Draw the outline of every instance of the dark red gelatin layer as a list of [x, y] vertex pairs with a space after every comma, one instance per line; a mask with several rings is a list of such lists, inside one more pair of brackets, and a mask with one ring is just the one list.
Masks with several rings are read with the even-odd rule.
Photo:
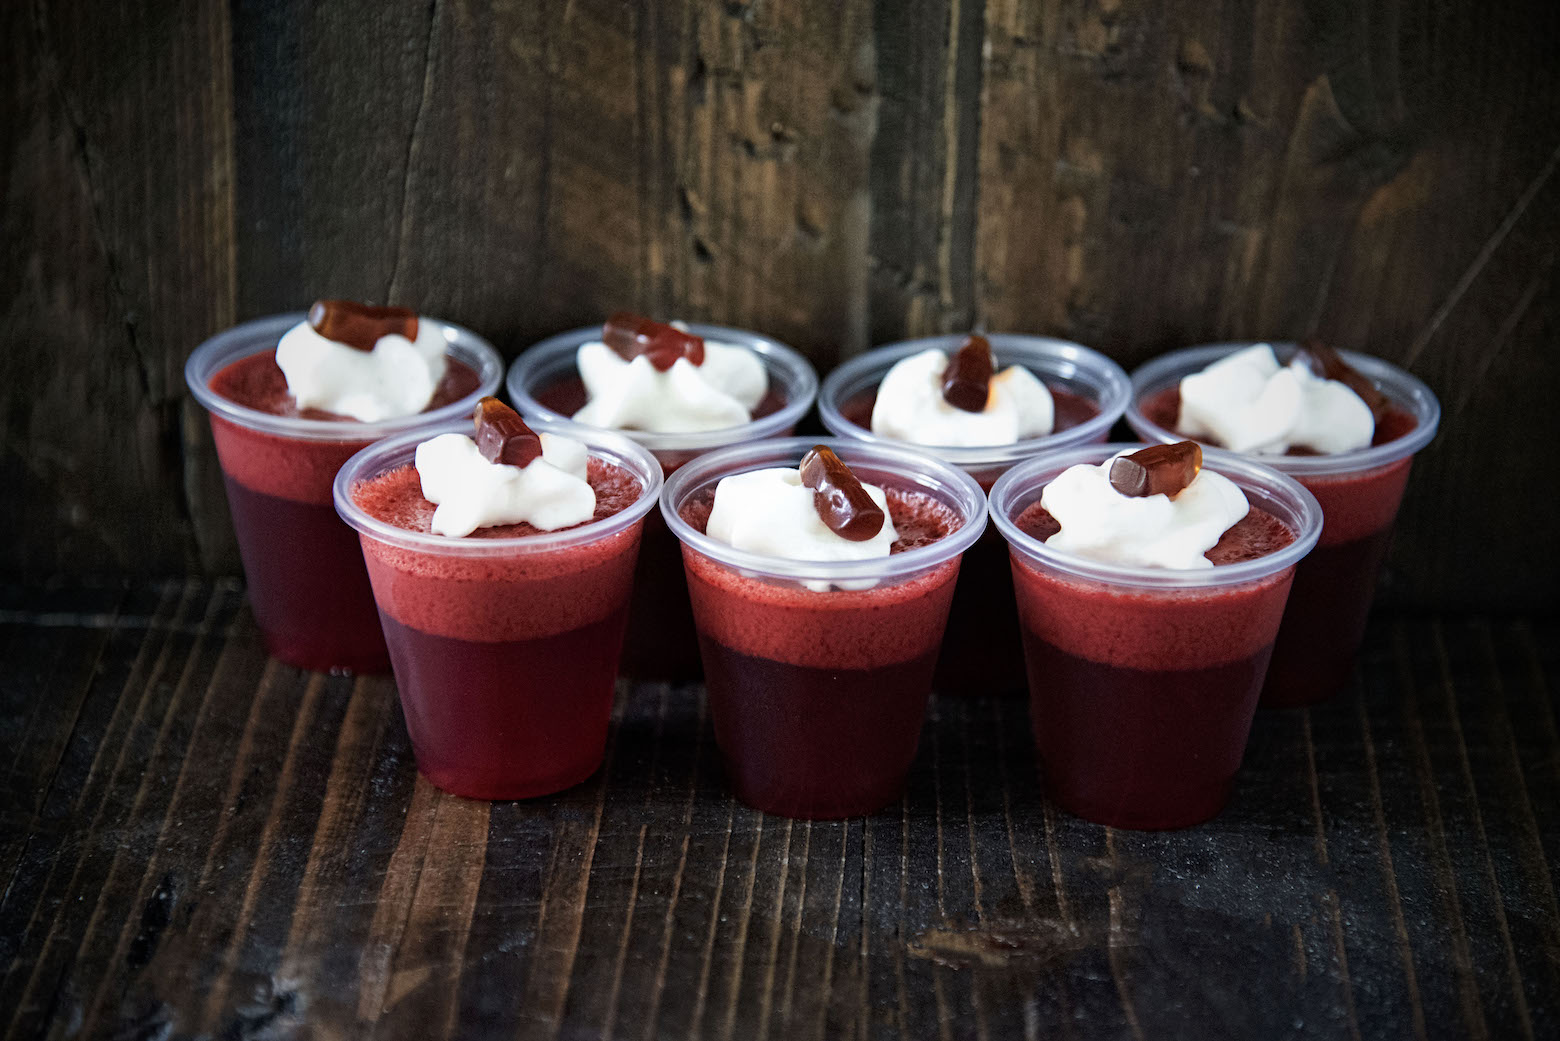
[[[1295, 707], [1322, 702], [1334, 696], [1348, 681], [1365, 631], [1379, 571], [1390, 543], [1391, 531], [1407, 482], [1413, 458], [1409, 457], [1361, 471], [1322, 475], [1296, 474], [1296, 479], [1314, 494], [1323, 509], [1324, 523], [1317, 547], [1298, 565], [1291, 597], [1277, 638], [1261, 702], [1264, 707]], [[1172, 431], [1179, 416], [1179, 389], [1173, 386], [1146, 398], [1140, 405], [1146, 419]], [[1417, 426], [1414, 416], [1393, 405], [1376, 429], [1373, 444], [1385, 444], [1404, 436]]]
[[707, 637], [699, 641], [705, 664], [712, 719], [730, 786], [742, 801], [770, 813], [809, 819], [839, 818], [870, 813], [900, 798], [916, 749], [930, 687], [936, 647], [911, 660], [865, 669], [814, 668], [743, 654]]
[[605, 651], [621, 642], [627, 604], [608, 616], [575, 629], [539, 638], [494, 642], [472, 641], [429, 634], [402, 624], [388, 613], [381, 616], [419, 770], [438, 787], [474, 799], [518, 799], [554, 793], [582, 782], [600, 766], [611, 711], [616, 670], [615, 657]]
[[[959, 564], [954, 559], [903, 582], [860, 590], [817, 591], [750, 578], [684, 547], [687, 580], [704, 658], [712, 716], [726, 769], [739, 796], [760, 809], [793, 816], [826, 817], [869, 813], [897, 797], [914, 754]], [[900, 535], [897, 551], [931, 543], [955, 530], [962, 521], [951, 508], [927, 495], [889, 488], [889, 513]], [[709, 499], [686, 505], [682, 516], [701, 531], [708, 516]]]
[[360, 673], [383, 673], [391, 667], [356, 533], [341, 521], [333, 505], [303, 503], [254, 491], [230, 477], [224, 478], [230, 509], [247, 580], [251, 607], [270, 654], [289, 665], [320, 671], [345, 670]]
[[1034, 635], [1025, 634], [1025, 651], [1033, 690], [1032, 725], [1047, 795], [1076, 816], [1121, 828], [1162, 829], [1186, 827], [1214, 817], [1227, 802], [1244, 750], [1271, 647], [1233, 661], [1198, 669], [1139, 669], [1106, 665], [1066, 653]]
[[[581, 781], [598, 767], [603, 749], [640, 530], [635, 523], [622, 531], [581, 545], [531, 552], [495, 548], [491, 555], [464, 555], [398, 547], [364, 534], [360, 540], [389, 645], [406, 720], [422, 772], [437, 785], [455, 793], [480, 798], [510, 798], [546, 794]], [[352, 497], [367, 513], [412, 531], [426, 532], [434, 507], [423, 498], [416, 469], [406, 465], [357, 485]], [[588, 477], [598, 496], [597, 517], [611, 516], [636, 500], [642, 489], [637, 479], [620, 468], [592, 458]], [[482, 530], [468, 545], [486, 538], [535, 534], [528, 524]]]

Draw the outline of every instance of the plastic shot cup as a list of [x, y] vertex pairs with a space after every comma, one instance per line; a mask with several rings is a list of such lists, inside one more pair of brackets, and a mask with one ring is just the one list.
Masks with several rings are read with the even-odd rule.
[[[920, 450], [965, 469], [987, 490], [1012, 465], [1039, 453], [1078, 444], [1104, 442], [1128, 403], [1129, 386], [1125, 370], [1099, 352], [1075, 343], [1047, 337], [1011, 334], [987, 334], [998, 371], [1015, 364], [1026, 367], [1050, 388], [1055, 402], [1058, 428], [1053, 434], [1008, 445], [985, 447], [917, 446]], [[1022, 694], [1024, 673], [1006, 546], [994, 527], [965, 556], [936, 679], [937, 692], [950, 695]], [[826, 378], [818, 396], [822, 423], [835, 435], [872, 444], [905, 444], [870, 432], [870, 418], [878, 387], [894, 363], [933, 347], [952, 354], [966, 337], [964, 333], [901, 341], [875, 349], [843, 363]]]
[[[800, 818], [837, 818], [871, 813], [900, 798], [916, 749], [961, 557], [985, 529], [985, 499], [977, 483], [961, 470], [904, 447], [827, 439], [789, 438], [721, 449], [685, 465], [669, 479], [662, 497], [661, 511], [682, 549], [704, 666], [712, 721], [729, 783], [740, 800], [765, 812]], [[703, 520], [690, 521], [691, 512], [709, 504], [722, 477], [768, 467], [795, 467], [815, 444], [829, 445], [863, 482], [882, 486], [890, 492], [890, 515], [902, 532], [918, 520], [956, 518], [957, 527], [935, 541], [882, 559], [845, 562], [799, 562], [740, 550], [703, 534]]]
[[[1378, 443], [1360, 450], [1329, 455], [1250, 455], [1301, 482], [1320, 502], [1325, 520], [1318, 547], [1299, 566], [1261, 700], [1262, 707], [1296, 707], [1327, 701], [1348, 683], [1363, 638], [1380, 568], [1389, 547], [1395, 519], [1407, 483], [1414, 455], [1435, 436], [1441, 410], [1435, 395], [1421, 381], [1387, 362], [1344, 350], [1343, 359], [1378, 385], [1394, 407], [1378, 426]], [[1151, 361], [1134, 371], [1127, 421], [1145, 442], [1183, 440], [1172, 429], [1179, 405], [1179, 380], [1252, 343], [1240, 342], [1185, 348]], [[1273, 342], [1280, 354], [1293, 344]]]
[[610, 480], [636, 482], [639, 494], [620, 512], [572, 528], [515, 537], [451, 537], [410, 530], [381, 520], [365, 506], [422, 497], [416, 474], [405, 475], [419, 444], [442, 433], [472, 433], [471, 421], [461, 421], [384, 440], [351, 457], [333, 484], [336, 510], [358, 535], [391, 655], [402, 707], [419, 769], [434, 785], [459, 795], [487, 799], [525, 798], [558, 792], [590, 777], [602, 761], [642, 524], [658, 499], [662, 474], [652, 455], [622, 435], [569, 424], [537, 420], [531, 428], [582, 440], [590, 450], [594, 485], [599, 462], [617, 469]]
[[[625, 674], [646, 680], [688, 680], [699, 676], [700, 663], [678, 541], [670, 534], [658, 511], [648, 517], [622, 663]], [[769, 373], [770, 393], [758, 408], [759, 416], [748, 423], [726, 429], [692, 433], [660, 433], [626, 430], [621, 432], [653, 452], [668, 477], [685, 463], [712, 449], [788, 435], [812, 406], [817, 394], [817, 375], [811, 364], [793, 348], [751, 331], [690, 322], [686, 330], [705, 339], [747, 347], [756, 353]], [[559, 334], [527, 348], [512, 364], [507, 377], [507, 390], [516, 410], [527, 419], [568, 419], [588, 401], [574, 361], [580, 345], [601, 339], [602, 329], [598, 324]]]
[[390, 665], [355, 533], [339, 519], [332, 502], [332, 483], [342, 465], [359, 450], [384, 437], [471, 414], [479, 398], [495, 391], [502, 377], [503, 361], [488, 341], [459, 326], [420, 316], [444, 330], [447, 358], [475, 374], [475, 388], [458, 399], [411, 416], [372, 422], [299, 418], [269, 413], [226, 396], [213, 385], [237, 366], [261, 364], [254, 356], [273, 351], [283, 333], [305, 319], [303, 311], [257, 319], [219, 333], [199, 345], [186, 362], [185, 377], [193, 395], [208, 412], [255, 620], [272, 655], [287, 664], [321, 671], [386, 672]]
[[1294, 480], [1251, 460], [1210, 450], [1204, 466], [1236, 482], [1252, 505], [1276, 517], [1295, 534], [1294, 542], [1265, 556], [1197, 571], [1111, 565], [1050, 547], [1020, 528], [1017, 521], [1057, 475], [1076, 463], [1098, 464], [1129, 445], [1096, 445], [1048, 453], [1010, 469], [991, 490], [992, 519], [1008, 542], [1029, 678], [1031, 719], [1044, 784], [1051, 799], [1075, 815], [1106, 825], [1138, 829], [1181, 828], [1212, 818], [1226, 805], [1240, 763], [1296, 565], [1313, 548], [1321, 529], [1321, 511], [1313, 496]]

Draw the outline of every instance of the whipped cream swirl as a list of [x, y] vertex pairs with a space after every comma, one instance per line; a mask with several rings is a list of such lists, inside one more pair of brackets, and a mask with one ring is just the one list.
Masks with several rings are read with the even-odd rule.
[[1013, 444], [1021, 440], [1049, 435], [1054, 430], [1054, 403], [1048, 388], [1028, 370], [1014, 364], [991, 378], [986, 407], [980, 412], [967, 412], [948, 403], [943, 397], [942, 378], [950, 360], [946, 353], [933, 347], [900, 360], [886, 374], [879, 387], [870, 422], [872, 433], [915, 444], [948, 447], [979, 447]]
[[419, 319], [415, 341], [394, 332], [378, 338], [371, 351], [364, 351], [323, 337], [305, 320], [287, 331], [278, 342], [275, 358], [285, 377], [288, 389], [300, 409], [319, 409], [364, 422], [373, 422], [421, 413], [430, 404], [447, 368], [446, 341], [442, 327], [437, 323]]
[[[898, 536], [888, 507], [886, 494], [881, 487], [863, 482], [862, 487], [884, 513], [884, 523], [879, 533], [864, 541], [851, 541], [837, 534], [826, 525], [814, 505], [814, 491], [804, 485], [798, 468], [774, 467], [727, 476], [718, 483], [705, 534], [741, 550], [797, 561], [840, 562], [888, 557]], [[811, 589], [824, 592], [832, 585], [852, 589], [869, 588], [876, 583], [870, 580], [832, 583], [810, 580], [804, 583]]]
[[[745, 346], [704, 339], [704, 361], [697, 366], [681, 357], [666, 371], [657, 370], [646, 355], [626, 360], [600, 340], [583, 343], [576, 352], [576, 363], [589, 402], [571, 418], [593, 426], [659, 433], [693, 433], [726, 428], [751, 422], [753, 412], [768, 391], [768, 373], [757, 354]], [[671, 325], [687, 331], [682, 322]]]
[[435, 534], [463, 537], [482, 527], [527, 523], [545, 532], [581, 524], [595, 515], [596, 493], [587, 480], [588, 449], [580, 442], [546, 433], [539, 434], [542, 454], [523, 467], [487, 461], [470, 436], [448, 432], [418, 445], [413, 462], [420, 478], [424, 497], [437, 505], [430, 525]]
[[1134, 497], [1121, 494], [1110, 483], [1111, 458], [1097, 466], [1085, 464], [1074, 465], [1055, 477], [1042, 493], [1041, 504], [1062, 527], [1045, 542], [1049, 546], [1107, 563], [1184, 570], [1210, 568], [1214, 564], [1204, 555], [1216, 545], [1225, 532], [1245, 516], [1250, 508], [1243, 491], [1230, 479], [1203, 468], [1192, 482], [1172, 498], [1164, 494]]
[[1209, 439], [1230, 450], [1258, 454], [1282, 454], [1295, 447], [1328, 455], [1370, 446], [1376, 429], [1370, 406], [1346, 384], [1317, 376], [1301, 358], [1281, 367], [1271, 345], [1264, 343], [1240, 350], [1181, 380], [1177, 431], [1189, 437]]

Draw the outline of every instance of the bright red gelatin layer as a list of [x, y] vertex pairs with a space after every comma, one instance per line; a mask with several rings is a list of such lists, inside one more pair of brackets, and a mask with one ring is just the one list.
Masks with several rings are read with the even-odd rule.
[[[1274, 649], [1261, 700], [1263, 707], [1295, 707], [1322, 702], [1336, 694], [1348, 681], [1364, 634], [1378, 575], [1390, 544], [1391, 530], [1409, 477], [1412, 456], [1385, 465], [1355, 472], [1325, 475], [1295, 474], [1296, 479], [1317, 497], [1325, 519], [1317, 547], [1298, 565], [1290, 598]], [[1140, 406], [1147, 420], [1173, 431], [1179, 415], [1179, 390], [1172, 386], [1145, 399]], [[1386, 444], [1411, 432], [1417, 423], [1412, 415], [1393, 405], [1376, 428], [1373, 445]]]
[[[251, 605], [271, 655], [291, 665], [323, 671], [385, 672], [390, 663], [354, 532], [339, 519], [332, 502], [332, 484], [338, 469], [370, 440], [311, 441], [258, 431], [213, 414], [210, 420], [247, 580]], [[214, 374], [209, 386], [221, 396], [255, 410], [286, 417], [343, 421], [349, 431], [352, 420], [316, 410], [299, 410], [287, 390], [285, 379], [270, 349], [235, 361]], [[478, 388], [476, 371], [453, 359], [430, 408], [460, 399]]]
[[[663, 680], [691, 680], [701, 675], [701, 659], [683, 567], [681, 545], [656, 509], [646, 517], [621, 664], [622, 673], [637, 678]], [[554, 412], [570, 417], [586, 404], [587, 396], [581, 379], [571, 376], [535, 391], [536, 400]], [[688, 451], [655, 453], [666, 477], [700, 453]], [[772, 414], [785, 406], [786, 398], [773, 387], [753, 412], [755, 420]], [[791, 429], [775, 432], [776, 437], [790, 436]]]
[[[475, 556], [402, 548], [363, 534], [362, 549], [389, 645], [404, 712], [420, 770], [437, 786], [463, 796], [492, 799], [520, 798], [552, 793], [584, 780], [599, 766], [604, 746], [640, 531], [637, 523], [619, 532], [585, 544], [551, 550]], [[435, 506], [422, 497], [417, 471], [408, 465], [364, 482], [352, 490], [354, 501], [373, 517], [411, 531], [427, 533]], [[643, 488], [628, 472], [593, 458], [588, 477], [597, 494], [596, 520], [611, 516], [635, 502]], [[530, 536], [537, 530], [525, 524], [481, 529], [464, 541]]]
[[[767, 812], [802, 818], [833, 818], [871, 813], [899, 797], [915, 751], [958, 568], [957, 558], [899, 584], [856, 590], [817, 591], [750, 578], [684, 547], [686, 573], [705, 666], [711, 713], [729, 782], [741, 800]], [[951, 508], [923, 494], [889, 489], [890, 514], [900, 535], [895, 551], [931, 543], [955, 530], [962, 521]], [[710, 507], [707, 499], [684, 507], [684, 518], [701, 532]]]
[[[1213, 817], [1225, 804], [1243, 753], [1264, 674], [1290, 586], [1293, 568], [1256, 581], [1212, 589], [1150, 589], [1113, 586], [1046, 570], [1013, 553], [1012, 572], [1029, 676], [1032, 726], [1048, 793], [1061, 805], [1083, 818], [1114, 826], [1144, 829], [1185, 827]], [[1258, 558], [1293, 542], [1294, 532], [1275, 517], [1255, 508], [1207, 554], [1216, 565]], [[1036, 503], [1016, 520], [1020, 529], [1044, 540], [1057, 530], [1055, 521]]]

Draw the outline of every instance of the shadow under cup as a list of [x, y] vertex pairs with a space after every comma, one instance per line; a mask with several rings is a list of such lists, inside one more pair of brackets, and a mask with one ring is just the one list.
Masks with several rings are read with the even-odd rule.
[[[1076, 421], [1050, 435], [1009, 445], [982, 447], [910, 446], [966, 470], [986, 490], [1012, 465], [1041, 453], [1080, 444], [1104, 442], [1128, 403], [1129, 387], [1126, 373], [1117, 364], [1091, 348], [1056, 338], [1015, 334], [987, 334], [999, 370], [1017, 364], [1027, 368], [1051, 388], [1068, 396], [1056, 395], [1058, 420], [1070, 413]], [[935, 686], [942, 695], [1021, 694], [1024, 688], [1024, 668], [1006, 544], [996, 528], [988, 528], [981, 540], [965, 553], [936, 673]], [[877, 348], [841, 365], [827, 376], [819, 393], [820, 418], [833, 435], [872, 444], [906, 444], [871, 433], [869, 400], [893, 364], [932, 347], [952, 353], [966, 337], [962, 333], [909, 340]]]
[[631, 585], [644, 516], [653, 509], [661, 486], [660, 468], [647, 452], [622, 436], [575, 425], [537, 421], [531, 427], [585, 442], [592, 458], [622, 470], [642, 486], [633, 503], [616, 514], [571, 528], [516, 537], [450, 537], [398, 528], [367, 513], [356, 498], [378, 478], [412, 464], [419, 443], [443, 433], [471, 434], [468, 420], [384, 440], [353, 457], [341, 470], [334, 485], [335, 507], [358, 534], [393, 663], [397, 687], [419, 770], [436, 786], [462, 796], [487, 799], [525, 798], [559, 791], [587, 779], [602, 763]]
[[[646, 517], [621, 665], [624, 674], [644, 680], [691, 680], [700, 676], [701, 664], [679, 544], [657, 510]], [[667, 478], [688, 461], [714, 449], [788, 435], [815, 401], [818, 385], [816, 372], [803, 356], [780, 342], [749, 331], [691, 322], [686, 330], [711, 341], [741, 345], [757, 353], [769, 376], [770, 395], [759, 407], [771, 409], [749, 423], [727, 429], [692, 433], [657, 433], [627, 430], [620, 432], [653, 452]], [[517, 410], [528, 419], [567, 420], [587, 402], [574, 360], [579, 346], [600, 339], [602, 326], [590, 326], [557, 335], [527, 348], [512, 364], [505, 383]]]
[[1236, 482], [1251, 504], [1281, 520], [1297, 536], [1287, 547], [1252, 560], [1191, 571], [1111, 565], [1050, 547], [1020, 529], [1016, 522], [1058, 474], [1075, 464], [1097, 464], [1131, 445], [1102, 445], [1051, 453], [1015, 467], [996, 483], [991, 494], [992, 518], [1011, 547], [1011, 563], [1028, 670], [1033, 732], [1047, 794], [1060, 805], [1084, 819], [1123, 828], [1164, 829], [1193, 825], [1216, 815], [1226, 803], [1241, 760], [1296, 564], [1311, 550], [1321, 529], [1321, 511], [1314, 498], [1295, 481], [1255, 462], [1209, 450], [1205, 467]]
[[496, 391], [502, 376], [502, 359], [487, 341], [460, 327], [442, 322], [449, 357], [476, 372], [479, 388], [455, 402], [414, 415], [376, 422], [306, 419], [276, 415], [240, 405], [213, 390], [212, 380], [227, 367], [276, 346], [281, 335], [307, 317], [301, 311], [254, 320], [221, 332], [196, 347], [185, 367], [186, 380], [195, 398], [206, 408], [223, 475], [252, 611], [270, 654], [287, 664], [320, 671], [385, 673], [391, 666], [355, 532], [341, 522], [332, 501], [332, 485], [338, 471], [354, 454], [381, 437], [471, 414], [479, 398]]
[[[1326, 520], [1316, 549], [1299, 564], [1260, 703], [1267, 708], [1297, 707], [1324, 702], [1348, 683], [1364, 635], [1379, 573], [1389, 548], [1395, 519], [1406, 487], [1414, 455], [1434, 437], [1441, 413], [1436, 397], [1421, 381], [1385, 361], [1351, 352], [1340, 352], [1348, 363], [1376, 383], [1395, 409], [1383, 421], [1381, 431], [1397, 435], [1364, 449], [1330, 455], [1248, 455], [1295, 479], [1317, 497]], [[1144, 441], [1175, 442], [1183, 437], [1170, 429], [1180, 380], [1233, 352], [1254, 345], [1244, 342], [1187, 348], [1148, 362], [1132, 374], [1133, 395], [1126, 419]], [[1273, 343], [1281, 352], [1293, 344]]]
[[[831, 439], [790, 438], [716, 451], [687, 464], [668, 481], [660, 509], [681, 543], [705, 670], [711, 717], [728, 781], [740, 800], [766, 812], [801, 818], [836, 818], [870, 813], [899, 798], [914, 758], [961, 556], [985, 529], [985, 499], [978, 485], [960, 470], [906, 449]], [[923, 496], [958, 518], [959, 527], [929, 544], [879, 559], [838, 562], [794, 561], [739, 550], [705, 535], [682, 514], [690, 504], [705, 504], [723, 477], [766, 467], [793, 467], [817, 444], [829, 445], [865, 483]], [[904, 510], [913, 510], [914, 496], [906, 496]]]

